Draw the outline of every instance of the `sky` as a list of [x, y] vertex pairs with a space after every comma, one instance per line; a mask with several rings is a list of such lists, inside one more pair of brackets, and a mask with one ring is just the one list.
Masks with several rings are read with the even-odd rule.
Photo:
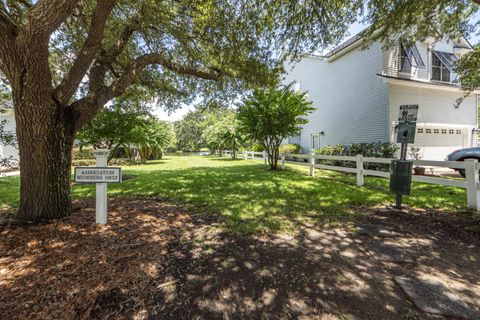
[[[163, 120], [172, 121], [176, 121], [181, 119], [190, 111], [195, 109], [193, 105], [186, 105], [181, 108], [170, 114], [161, 108], [154, 107], [153, 112], [159, 119]], [[352, 36], [363, 30], [367, 26], [356, 21], [356, 23], [352, 24], [349, 29], [347, 34], [341, 42], [344, 42]], [[472, 34], [468, 39], [472, 44], [476, 44], [480, 42], [480, 34]], [[478, 16], [473, 19], [479, 18]]]
[[158, 118], [161, 120], [172, 121], [176, 121], [181, 119], [190, 111], [195, 109], [193, 105], [186, 105], [181, 108], [170, 114], [162, 108], [157, 107], [155, 106], [152, 113]]

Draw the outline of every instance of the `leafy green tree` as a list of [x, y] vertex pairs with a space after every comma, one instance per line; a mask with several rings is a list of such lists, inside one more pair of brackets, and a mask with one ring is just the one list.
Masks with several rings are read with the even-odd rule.
[[108, 158], [108, 162], [111, 160], [117, 150], [121, 147], [127, 147], [137, 139], [137, 131], [142, 129], [146, 124], [145, 117], [146, 113], [142, 111], [138, 111], [134, 108], [126, 108], [121, 102], [107, 107], [97, 113], [95, 117], [80, 130], [76, 137], [81, 145], [89, 145], [99, 149], [107, 149], [111, 150]]
[[282, 49], [291, 52], [310, 51], [336, 43], [341, 39], [363, 5], [361, 0], [272, 1], [258, 0], [167, 1], [155, 0], [37, 0], [4, 1], [0, 2], [0, 71], [4, 73], [11, 88], [16, 117], [17, 133], [21, 165], [19, 218], [40, 219], [61, 217], [69, 214], [72, 208], [70, 191], [71, 153], [76, 133], [81, 129], [111, 100], [134, 91], [155, 97], [159, 105], [175, 108], [200, 96], [220, 100], [241, 90], [255, 85], [268, 83], [277, 76], [275, 71]]
[[232, 150], [232, 158], [235, 158], [239, 147], [244, 140], [244, 137], [240, 131], [239, 121], [238, 120], [235, 111], [227, 109], [217, 113], [212, 112], [207, 115], [204, 124], [205, 127], [202, 134], [204, 140], [209, 149], [213, 151], [217, 150], [217, 151], [221, 152], [226, 149]]
[[178, 150], [187, 151], [197, 151], [201, 148], [205, 146], [202, 134], [204, 126], [202, 124], [205, 119], [205, 114], [200, 110], [196, 110], [194, 111], [190, 111], [186, 114], [182, 120], [175, 122], [174, 126], [176, 138], [176, 145]]
[[300, 132], [302, 125], [308, 122], [304, 117], [314, 110], [311, 102], [307, 100], [306, 93], [292, 90], [290, 86], [285, 86], [281, 88], [259, 89], [254, 90], [252, 96], [245, 99], [239, 108], [238, 113], [238, 118], [241, 124], [241, 129], [249, 138], [262, 144], [267, 153], [269, 166], [272, 170], [277, 169], [279, 154], [279, 147], [282, 141], [289, 136], [296, 135]]
[[163, 157], [163, 153], [166, 148], [175, 142], [175, 134], [172, 123], [166, 121], [162, 121], [152, 117], [144, 120], [144, 125], [139, 127], [134, 130], [135, 136], [133, 143], [138, 149], [141, 159], [143, 163], [150, 159], [160, 159]]
[[[388, 0], [368, 0], [364, 20], [364, 22], [371, 25], [364, 35], [373, 39], [381, 39], [387, 47], [396, 43], [400, 40], [404, 42], [422, 41], [430, 37], [441, 39], [454, 39], [479, 31], [480, 22], [478, 17], [480, 0], [437, 0], [433, 1], [415, 0], [404, 1]], [[475, 46], [473, 51], [461, 57], [456, 70], [461, 80], [461, 85], [466, 97], [475, 90], [480, 88], [480, 46]]]

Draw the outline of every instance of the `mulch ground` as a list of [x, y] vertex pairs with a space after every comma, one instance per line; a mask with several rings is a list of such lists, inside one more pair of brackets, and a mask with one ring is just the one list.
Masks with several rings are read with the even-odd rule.
[[447, 286], [471, 306], [480, 305], [476, 291], [480, 292], [480, 258], [478, 235], [465, 231], [464, 225], [472, 225], [472, 220], [463, 216], [453, 219], [421, 211], [403, 212], [375, 210], [363, 221], [393, 228], [403, 234], [393, 241], [408, 243], [411, 254], [416, 257], [417, 264], [402, 265], [377, 262], [366, 249], [363, 243], [370, 240], [355, 233], [355, 224], [347, 222], [341, 225], [300, 225], [296, 235], [240, 236], [222, 232], [221, 221], [213, 216], [205, 217], [188, 211], [180, 206], [152, 199], [110, 199], [109, 222], [104, 226], [94, 224], [94, 201], [77, 201], [78, 210], [71, 216], [65, 219], [37, 225], [23, 225], [7, 224], [0, 227], [0, 319], [306, 319], [425, 319], [444, 319], [419, 312], [393, 280], [393, 276], [418, 274], [444, 277]]

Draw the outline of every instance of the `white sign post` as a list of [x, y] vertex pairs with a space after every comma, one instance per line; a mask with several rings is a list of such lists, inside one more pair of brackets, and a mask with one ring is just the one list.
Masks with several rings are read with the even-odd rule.
[[77, 183], [96, 183], [96, 223], [103, 224], [107, 224], [107, 183], [120, 182], [122, 181], [121, 168], [117, 167], [107, 167], [107, 161], [109, 153], [109, 150], [103, 149], [94, 150], [94, 154], [96, 159], [96, 167], [75, 167], [74, 174], [74, 181]]
[[[107, 224], [107, 183], [96, 183], [96, 223], [101, 224]], [[94, 150], [94, 154], [96, 159], [96, 167], [107, 167], [107, 161], [109, 153], [109, 150], [104, 149]]]

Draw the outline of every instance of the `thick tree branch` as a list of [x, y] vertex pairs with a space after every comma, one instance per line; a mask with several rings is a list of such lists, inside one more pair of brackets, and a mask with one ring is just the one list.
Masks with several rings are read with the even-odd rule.
[[15, 23], [11, 18], [5, 8], [3, 4], [4, 3], [0, 3], [0, 68], [10, 81], [12, 78], [13, 72], [14, 67], [12, 63], [12, 59], [14, 58], [14, 43], [17, 32], [18, 34], [18, 29]]
[[28, 22], [24, 29], [33, 37], [48, 36], [56, 30], [67, 18], [72, 12], [79, 0], [41, 0], [27, 12], [28, 18]]
[[118, 0], [98, 0], [97, 5], [93, 13], [86, 39], [77, 57], [69, 71], [58, 87], [56, 89], [54, 94], [59, 102], [66, 104], [71, 98], [89, 69], [96, 55], [100, 49], [107, 20], [115, 5]]
[[144, 68], [150, 65], [160, 65], [178, 74], [192, 76], [206, 80], [219, 80], [222, 75], [219, 71], [205, 70], [201, 70], [194, 67], [178, 64], [171, 61], [161, 54], [147, 54], [138, 58], [131, 64], [127, 68], [121, 77], [111, 85], [113, 97], [121, 95], [128, 86], [132, 84], [135, 79], [141, 72]]
[[135, 30], [139, 21], [137, 17], [128, 23], [127, 23], [122, 31], [116, 44], [112, 47], [101, 51], [94, 63], [89, 75], [89, 94], [93, 94], [95, 92], [100, 88], [104, 86], [104, 79], [107, 72], [111, 69], [113, 64], [121, 53], [127, 44]]
[[105, 104], [112, 99], [123, 94], [128, 87], [132, 84], [140, 73], [149, 65], [160, 65], [178, 74], [190, 76], [212, 81], [219, 80], [222, 76], [221, 72], [208, 70], [201, 70], [193, 67], [180, 65], [170, 61], [164, 56], [160, 54], [147, 54], [139, 57], [127, 67], [119, 79], [109, 86], [104, 85], [100, 88], [97, 88], [95, 92], [90, 91], [88, 96], [77, 101], [71, 105], [76, 117], [76, 130], [81, 129], [98, 111]]

